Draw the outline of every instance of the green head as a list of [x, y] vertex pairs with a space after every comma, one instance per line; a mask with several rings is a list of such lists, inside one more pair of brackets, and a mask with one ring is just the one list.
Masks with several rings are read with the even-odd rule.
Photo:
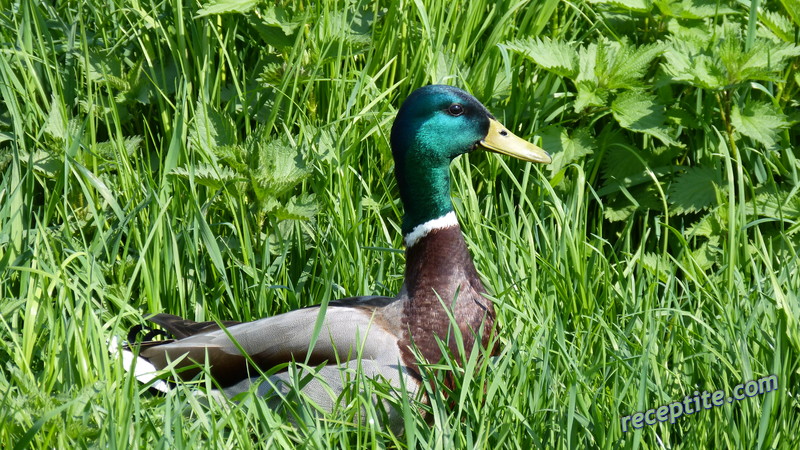
[[395, 170], [405, 211], [402, 230], [405, 236], [417, 226], [453, 211], [450, 197], [449, 174], [449, 164], [455, 157], [481, 147], [493, 151], [506, 154], [531, 162], [550, 163], [550, 156], [541, 149], [515, 136], [501, 125], [478, 100], [461, 89], [444, 85], [431, 85], [417, 89], [405, 101], [398, 112], [391, 133], [391, 143], [395, 165]]

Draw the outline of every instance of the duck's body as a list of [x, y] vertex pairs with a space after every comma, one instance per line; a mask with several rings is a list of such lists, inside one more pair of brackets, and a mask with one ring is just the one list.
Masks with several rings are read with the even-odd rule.
[[[442, 355], [437, 339], [446, 342], [452, 354], [458, 357], [457, 338], [468, 350], [479, 341], [484, 348], [491, 342], [495, 321], [495, 313], [469, 254], [450, 201], [449, 164], [454, 157], [480, 146], [535, 162], [549, 162], [549, 157], [544, 151], [516, 137], [500, 125], [477, 100], [463, 91], [447, 86], [428, 86], [413, 92], [400, 110], [392, 130], [392, 146], [400, 192], [405, 208], [403, 231], [406, 248], [405, 281], [397, 297], [355, 297], [328, 303], [324, 312], [318, 307], [306, 308], [246, 323], [226, 323], [224, 331], [214, 323], [198, 323], [163, 314], [149, 318], [175, 336], [176, 340], [143, 345], [139, 353], [139, 363], [162, 369], [178, 359], [177, 368], [208, 363], [213, 377], [229, 396], [247, 390], [260, 373], [249, 365], [239, 346], [263, 372], [293, 360], [314, 366], [327, 362], [317, 378], [301, 389], [324, 408], [330, 410], [343, 386], [341, 370], [359, 365], [367, 376], [383, 376], [395, 387], [403, 386], [414, 394], [421, 381], [414, 348], [430, 363], [438, 362]], [[259, 386], [259, 393], [288, 390], [291, 375], [284, 372], [270, 376], [270, 382]], [[181, 376], [189, 379], [198, 372], [182, 371]], [[452, 330], [450, 314], [459, 331]]]

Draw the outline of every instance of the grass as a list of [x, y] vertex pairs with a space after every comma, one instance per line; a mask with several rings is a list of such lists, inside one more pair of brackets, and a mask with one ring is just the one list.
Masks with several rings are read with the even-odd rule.
[[[153, 396], [108, 355], [107, 340], [125, 333], [148, 312], [168, 312], [199, 320], [250, 320], [350, 295], [396, 293], [402, 282], [401, 213], [387, 138], [395, 109], [414, 88], [434, 81], [467, 87], [519, 135], [530, 138], [559, 123], [568, 129], [578, 116], [569, 106], [569, 83], [497, 45], [530, 35], [589, 42], [615, 29], [619, 16], [593, 3], [475, 1], [456, 7], [446, 2], [288, 2], [276, 8], [262, 3], [245, 13], [214, 14], [213, 5], [168, 1], [101, 2], [82, 0], [64, 3], [19, 2], [0, 13], [0, 171], [0, 447], [403, 447], [694, 448], [698, 443], [721, 448], [798, 448], [800, 365], [798, 227], [790, 206], [773, 217], [764, 217], [754, 184], [786, 193], [786, 206], [798, 197], [796, 113], [776, 137], [778, 152], [711, 122], [684, 131], [681, 161], [710, 158], [721, 174], [717, 203], [705, 209], [726, 220], [706, 224], [716, 232], [710, 239], [693, 232], [700, 217], [674, 213], [645, 202], [623, 222], [608, 219], [620, 207], [602, 194], [603, 150], [572, 161], [556, 173], [486, 153], [469, 154], [452, 165], [454, 203], [479, 271], [494, 295], [501, 327], [502, 355], [491, 361], [470, 360], [465, 371], [444, 361], [428, 374], [456, 371], [457, 388], [449, 399], [433, 389], [429, 406], [386, 395], [386, 385], [362, 378], [341, 409], [319, 419], [302, 412], [313, 406], [298, 399], [294, 427], [288, 411], [274, 411], [253, 395], [234, 405], [203, 401], [183, 385], [166, 396]], [[735, 385], [772, 374], [778, 376], [779, 390], [626, 433], [620, 427], [622, 417], [681, 400], [696, 390], [733, 392]], [[403, 434], [360, 421], [360, 403], [370, 418], [386, 413], [369, 402], [371, 391], [388, 398], [403, 411]], [[790, 111], [798, 64], [796, 56], [780, 79], [760, 86]], [[726, 112], [702, 89], [674, 85], [671, 92], [714, 118]], [[662, 151], [658, 140], [624, 131], [642, 155]], [[767, 16], [712, 16], [709, 21], [740, 20], [754, 30]], [[601, 107], [591, 121], [597, 129], [613, 120]], [[735, 92], [745, 98], [763, 95], [755, 89]], [[600, 134], [612, 148], [617, 137]]]

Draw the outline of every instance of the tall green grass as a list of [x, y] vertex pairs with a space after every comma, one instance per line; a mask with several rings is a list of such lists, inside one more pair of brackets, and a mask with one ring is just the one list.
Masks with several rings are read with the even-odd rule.
[[[535, 36], [585, 45], [605, 39], [642, 46], [726, 24], [740, 24], [747, 48], [765, 38], [797, 45], [798, 12], [793, 2], [727, 6], [710, 4], [701, 17], [645, 2], [638, 9], [605, 2], [300, 2], [239, 4], [176, 2], [22, 1], [0, 12], [0, 300], [0, 444], [4, 447], [404, 447], [693, 448], [697, 446], [795, 448], [800, 444], [800, 362], [798, 240], [798, 57], [768, 79], [714, 88], [664, 81], [657, 56], [643, 74], [646, 86], [666, 106], [677, 146], [622, 121], [612, 105], [574, 111], [575, 84], [536, 58], [521, 39]], [[477, 266], [494, 295], [501, 327], [501, 355], [493, 360], [470, 359], [465, 371], [445, 361], [428, 375], [455, 370], [457, 389], [447, 397], [433, 389], [428, 406], [390, 395], [382, 383], [363, 379], [340, 409], [320, 418], [306, 412], [314, 406], [297, 399], [294, 410], [274, 411], [252, 395], [235, 404], [202, 401], [194, 387], [181, 386], [165, 396], [152, 396], [107, 353], [107, 340], [123, 335], [148, 312], [168, 312], [199, 320], [250, 320], [350, 295], [396, 293], [402, 283], [401, 216], [388, 140], [394, 110], [411, 91], [430, 82], [469, 88], [505, 124], [525, 138], [543, 135], [560, 163], [554, 170], [473, 152], [453, 164], [454, 202]], [[771, 374], [777, 375], [780, 390], [623, 434], [620, 418], [681, 399], [697, 390], [732, 392], [735, 385]], [[680, 175], [691, 168], [714, 171], [712, 201], [680, 213]], [[750, 101], [768, 102], [787, 121], [765, 142], [743, 106], [737, 123], [732, 111]], [[369, 403], [371, 393], [391, 399], [404, 414], [403, 435], [360, 418], [362, 403], [369, 418], [385, 413]], [[615, 165], [638, 158], [644, 181], [609, 181]], [[584, 149], [578, 129], [586, 130], [594, 150]], [[663, 154], [675, 171], [659, 171]]]

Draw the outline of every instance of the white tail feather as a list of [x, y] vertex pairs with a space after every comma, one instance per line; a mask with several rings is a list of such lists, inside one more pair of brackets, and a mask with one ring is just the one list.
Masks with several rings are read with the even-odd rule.
[[[109, 352], [122, 360], [123, 367], [126, 372], [132, 372], [136, 379], [141, 383], [146, 384], [155, 380], [160, 371], [145, 359], [134, 355], [131, 351], [123, 348], [119, 344], [116, 335], [109, 343]], [[163, 380], [157, 380], [150, 385], [155, 389], [161, 392], [166, 393], [170, 390], [168, 384]]]

